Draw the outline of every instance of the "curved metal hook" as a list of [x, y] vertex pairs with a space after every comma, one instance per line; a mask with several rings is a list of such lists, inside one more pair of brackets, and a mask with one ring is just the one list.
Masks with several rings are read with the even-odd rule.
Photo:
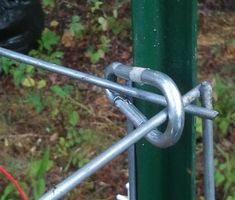
[[[145, 138], [154, 145], [158, 147], [165, 148], [174, 145], [178, 141], [181, 135], [184, 125], [184, 111], [182, 99], [180, 93], [172, 79], [163, 73], [143, 68], [126, 66], [120, 63], [113, 63], [106, 68], [105, 78], [109, 80], [116, 81], [117, 77], [118, 77], [135, 82], [148, 84], [160, 89], [166, 98], [167, 103], [168, 115], [168, 124], [164, 134], [156, 130], [154, 130], [147, 134]], [[134, 105], [127, 101], [123, 101], [123, 99], [118, 98], [118, 94], [106, 89], [106, 94], [109, 100], [118, 107], [122, 107], [124, 109], [120, 109], [136, 126], [138, 126], [148, 120]]]

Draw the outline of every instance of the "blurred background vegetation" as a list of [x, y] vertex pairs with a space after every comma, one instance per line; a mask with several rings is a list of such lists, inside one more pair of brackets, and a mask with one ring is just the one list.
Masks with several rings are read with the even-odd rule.
[[[77, 168], [81, 167], [115, 141], [122, 137], [125, 130], [125, 118], [114, 108], [110, 105], [99, 88], [71, 80], [68, 78], [45, 72], [1, 57], [0, 63], [4, 74], [1, 78], [0, 87], [0, 142], [1, 146], [0, 163], [17, 178], [24, 189], [29, 199], [36, 199], [42, 194]], [[131, 18], [130, 1], [124, 0], [112, 0], [107, 2], [99, 0], [89, 0], [77, 3], [77, 0], [41, 0], [45, 16], [45, 27], [38, 42], [38, 47], [30, 51], [29, 55], [54, 63], [63, 65], [102, 77], [106, 66], [115, 60], [128, 64], [132, 64]], [[215, 179], [217, 200], [235, 200], [235, 134], [235, 11], [235, 2], [231, 0], [201, 0], [198, 4], [198, 82], [208, 79], [213, 83], [214, 91], [214, 107], [220, 113], [215, 122]], [[120, 156], [89, 179], [80, 187], [69, 194], [66, 198], [72, 200], [78, 199], [91, 200], [114, 200], [117, 193], [125, 193], [125, 184], [128, 176], [126, 154]], [[203, 199], [202, 182], [202, 172], [201, 121], [197, 119], [196, 127], [197, 131], [197, 199]], [[0, 200], [18, 199], [18, 195], [13, 186], [1, 177], [0, 182]]]

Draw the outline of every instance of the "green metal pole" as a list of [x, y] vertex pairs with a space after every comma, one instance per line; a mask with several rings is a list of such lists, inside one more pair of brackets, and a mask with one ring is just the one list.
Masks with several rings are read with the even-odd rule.
[[[196, 74], [195, 60], [196, 48], [196, 0], [132, 0], [133, 39], [134, 55], [134, 65], [139, 66], [146, 67], [164, 72], [170, 76], [176, 83], [182, 94], [186, 92], [194, 86]], [[192, 116], [186, 115], [185, 127], [182, 137], [176, 146], [165, 149], [158, 149], [147, 142], [144, 139], [137, 144], [135, 149], [136, 168], [135, 166], [136, 175], [135, 179], [136, 183], [136, 192], [137, 200], [191, 200], [195, 199], [195, 152], [194, 121]], [[148, 116], [156, 114], [157, 110], [155, 105], [136, 100], [134, 102], [140, 110], [141, 110]]]

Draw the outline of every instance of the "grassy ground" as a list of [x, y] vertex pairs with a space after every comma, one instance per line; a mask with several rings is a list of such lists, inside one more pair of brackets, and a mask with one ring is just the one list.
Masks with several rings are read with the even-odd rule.
[[[4, 60], [6, 76], [3, 76], [0, 85], [0, 143], [1, 147], [0, 158], [0, 164], [10, 171], [20, 182], [30, 199], [36, 199], [46, 188], [50, 188], [76, 169], [82, 166], [90, 159], [94, 157], [120, 138], [125, 131], [125, 119], [116, 109], [111, 106], [99, 88], [56, 75], [47, 73]], [[46, 23], [46, 28], [44, 32], [38, 49], [32, 52], [31, 55], [102, 77], [105, 67], [112, 62], [117, 60], [124, 63], [131, 63], [130, 12], [130, 5], [126, 0], [121, 3], [112, 0], [108, 6], [99, 1], [92, 1], [82, 3], [78, 5], [75, 0], [71, 1], [58, 1], [56, 5], [45, 3]], [[234, 134], [235, 104], [234, 84], [235, 62], [235, 14], [231, 12], [212, 12], [200, 15], [198, 39], [198, 64], [199, 72], [198, 77], [199, 81], [207, 79], [212, 81], [215, 91], [214, 97], [215, 107], [221, 114], [215, 122], [216, 182], [218, 199], [231, 200], [235, 199], [235, 151], [234, 146], [235, 138]], [[68, 195], [67, 199], [102, 200], [115, 199], [116, 194], [125, 192], [124, 186], [127, 180], [127, 164], [126, 155], [122, 155], [90, 178], [80, 187]], [[202, 183], [201, 137], [198, 132], [197, 141], [198, 145], [197, 152], [198, 163], [197, 194], [198, 199], [203, 199]], [[9, 199], [18, 199], [17, 195], [5, 179], [0, 178], [0, 194], [7, 194], [0, 196], [0, 200]], [[198, 121], [197, 129], [202, 125]]]

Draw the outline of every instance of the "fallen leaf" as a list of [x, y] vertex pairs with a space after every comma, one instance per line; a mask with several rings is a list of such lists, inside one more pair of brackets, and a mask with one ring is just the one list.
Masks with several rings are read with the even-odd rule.
[[53, 142], [57, 141], [58, 137], [58, 133], [53, 133], [50, 137], [50, 141]]
[[37, 82], [37, 88], [40, 89], [44, 88], [46, 85], [46, 81], [45, 80], [41, 80]]
[[22, 83], [23, 86], [28, 87], [34, 87], [35, 85], [35, 80], [30, 77], [28, 77], [24, 79]]
[[106, 97], [104, 96], [99, 96], [101, 97], [97, 97], [95, 101], [94, 100], [95, 105], [100, 105], [104, 106], [105, 105], [110, 104]]
[[54, 28], [56, 28], [59, 24], [59, 22], [55, 20], [53, 20], [50, 22], [50, 26]]
[[73, 47], [75, 44], [75, 38], [74, 33], [67, 31], [65, 32], [64, 33], [61, 40], [62, 44], [66, 47]]

